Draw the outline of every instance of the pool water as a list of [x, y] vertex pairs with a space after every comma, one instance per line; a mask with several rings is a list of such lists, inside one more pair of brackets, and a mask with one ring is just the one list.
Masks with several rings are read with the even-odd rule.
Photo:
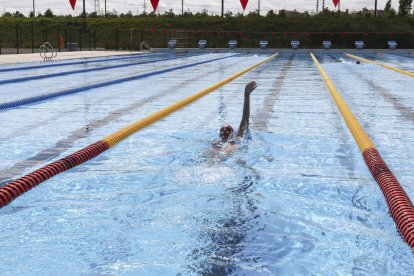
[[[0, 222], [3, 228], [1, 271], [3, 275], [249, 275], [412, 275], [413, 252], [402, 239], [389, 213], [382, 193], [366, 166], [359, 150], [308, 53], [302, 52], [282, 52], [279, 56], [160, 121], [138, 132], [96, 158], [46, 181], [0, 210]], [[227, 58], [150, 77], [86, 91], [37, 103], [0, 111], [1, 136], [0, 143], [0, 180], [4, 183], [74, 152], [150, 114], [263, 60], [267, 54], [209, 54], [111, 70], [3, 85], [0, 103], [12, 100], [126, 76], [219, 57]], [[317, 58], [410, 197], [414, 198], [413, 173], [414, 154], [413, 95], [414, 79], [371, 64], [358, 64], [343, 55], [317, 52]], [[232, 155], [210, 158], [208, 151], [222, 123], [231, 123], [237, 129], [242, 113], [244, 85], [254, 79], [258, 85], [251, 97], [251, 115], [249, 136]], [[411, 58], [393, 55], [381, 55], [382, 63], [412, 67]], [[18, 76], [9, 72], [0, 76], [5, 79]], [[107, 61], [113, 65], [129, 61]], [[29, 75], [42, 74], [36, 68]], [[51, 72], [70, 69], [55, 67]], [[376, 54], [365, 52], [372, 60]], [[162, 59], [150, 55], [147, 59]]]

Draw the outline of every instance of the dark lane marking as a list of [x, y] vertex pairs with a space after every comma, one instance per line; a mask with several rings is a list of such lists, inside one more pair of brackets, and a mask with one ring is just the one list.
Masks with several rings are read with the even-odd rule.
[[[138, 108], [142, 107], [147, 103], [154, 101], [168, 94], [181, 88], [187, 84], [197, 80], [206, 75], [215, 71], [217, 69], [213, 69], [208, 72], [201, 72], [191, 79], [185, 80], [174, 86], [168, 88], [127, 107], [122, 108], [112, 112], [108, 115], [100, 119], [93, 121], [87, 125], [71, 132], [65, 139], [58, 141], [54, 147], [46, 149], [27, 159], [17, 163], [11, 167], [6, 169], [0, 170], [0, 186], [8, 183], [12, 178], [22, 174], [29, 168], [38, 165], [54, 158], [73, 146], [76, 141], [87, 137], [91, 131], [102, 127], [109, 124], [112, 121], [116, 120]], [[233, 62], [228, 65], [231, 66], [238, 61]]]
[[21, 71], [36, 69], [40, 69], [44, 68], [55, 67], [68, 66], [81, 64], [85, 64], [103, 62], [113, 61], [117, 60], [134, 59], [140, 58], [157, 56], [162, 55], [166, 55], [162, 53], [157, 53], [159, 54], [149, 54], [151, 55], [143, 54], [131, 56], [130, 55], [126, 57], [110, 58], [95, 60], [87, 60], [87, 59], [80, 61], [76, 62], [67, 62], [47, 64], [36, 65], [28, 66], [16, 67], [0, 69], [0, 72]]
[[119, 68], [123, 68], [132, 66], [141, 65], [160, 62], [186, 58], [196, 56], [198, 55], [188, 55], [190, 56], [176, 57], [171, 57], [159, 59], [143, 61], [139, 62], [130, 63], [126, 63], [114, 65], [97, 67], [84, 69], [80, 69], [69, 71], [60, 72], [44, 74], [42, 75], [28, 76], [11, 79], [0, 80], [0, 85], [14, 83], [18, 83], [27, 81], [38, 80], [43, 80], [43, 79], [59, 77], [68, 75], [84, 73], [99, 71], [115, 69]]
[[369, 85], [374, 91], [378, 92], [378, 94], [382, 96], [386, 101], [390, 103], [399, 111], [403, 118], [409, 121], [414, 121], [414, 111], [411, 107], [404, 105], [402, 101], [397, 97], [389, 93], [388, 94], [388, 90], [378, 85], [371, 80], [367, 78], [365, 74], [361, 74], [361, 73], [352, 68], [347, 68], [347, 70], [351, 72], [351, 73], [359, 78]]
[[178, 70], [220, 60], [240, 55], [243, 54], [234, 54], [236, 55], [227, 56], [194, 63], [186, 64], [167, 68], [137, 75], [97, 83], [80, 87], [73, 88], [61, 91], [45, 94], [4, 103], [0, 103], [0, 109], [8, 109], [44, 101], [58, 97], [65, 96], [87, 91], [93, 89], [131, 81], [140, 79], [156, 75]]
[[264, 104], [262, 108], [259, 108], [257, 115], [253, 116], [254, 120], [254, 124], [255, 128], [259, 130], [264, 132], [268, 131], [268, 124], [275, 107], [275, 105], [280, 95], [280, 92], [288, 72], [291, 68], [292, 63], [295, 55], [291, 55], [288, 60], [283, 66], [278, 77], [275, 80], [272, 85], [271, 92], [264, 100], [263, 103]]

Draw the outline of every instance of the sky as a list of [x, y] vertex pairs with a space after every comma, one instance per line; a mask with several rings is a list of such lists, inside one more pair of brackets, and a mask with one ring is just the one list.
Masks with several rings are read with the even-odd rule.
[[[83, 6], [83, 0], [77, 0], [74, 12], [69, 4], [69, 0], [0, 0], [0, 13], [9, 12], [14, 12], [17, 10], [27, 15], [32, 11], [34, 1], [36, 13], [40, 12], [44, 13], [46, 9], [50, 8], [54, 14], [60, 15], [65, 14], [77, 15], [82, 12]], [[281, 9], [315, 12], [317, 0], [249, 0], [245, 13], [257, 10], [260, 3], [260, 11], [263, 16], [270, 10], [277, 11]], [[203, 1], [177, 0], [160, 0], [157, 12], [162, 14], [167, 10], [171, 9], [177, 14], [181, 13], [182, 5], [185, 11], [198, 12], [204, 9], [208, 10], [209, 14], [221, 14], [221, 9], [222, 1], [218, 0]], [[125, 13], [130, 11], [134, 14], [143, 13], [145, 4], [147, 13], [153, 11], [150, 0], [106, 0], [107, 11], [116, 10], [120, 13]], [[341, 10], [349, 9], [351, 11], [360, 10], [365, 7], [369, 9], [374, 9], [375, 0], [341, 0]], [[224, 8], [225, 12], [230, 11], [234, 13], [242, 13], [243, 10], [239, 0], [224, 0]], [[85, 0], [86, 12], [89, 13], [95, 11], [95, 3], [99, 3], [100, 9], [103, 13], [105, 0]], [[332, 0], [325, 0], [325, 6], [331, 10], [335, 9]], [[377, 0], [378, 4], [378, 9], [384, 9], [387, 0]], [[392, 6], [398, 11], [398, 0], [392, 0]], [[319, 9], [321, 9], [323, 0], [319, 0]]]

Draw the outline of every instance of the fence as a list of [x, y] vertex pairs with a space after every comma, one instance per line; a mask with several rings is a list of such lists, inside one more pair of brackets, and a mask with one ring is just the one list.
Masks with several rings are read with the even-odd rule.
[[[235, 31], [204, 31], [192, 30], [123, 28], [113, 28], [106, 26], [92, 29], [85, 25], [77, 23], [60, 25], [37, 24], [35, 28], [33, 23], [11, 25], [0, 27], [0, 53], [38, 52], [39, 46], [48, 41], [59, 51], [64, 51], [106, 49], [117, 50], [139, 50], [140, 43], [145, 41], [153, 48], [167, 48], [169, 40], [176, 39], [176, 48], [198, 48], [198, 40], [207, 40], [206, 48], [227, 48], [229, 40], [237, 40], [239, 48], [259, 48], [260, 40], [267, 40], [269, 48], [290, 48], [292, 39], [300, 41], [301, 48], [307, 48], [311, 49], [322, 48], [323, 41], [328, 40], [332, 42], [332, 48], [342, 49], [355, 47], [355, 40], [363, 40], [366, 48], [377, 49], [388, 48], [387, 42], [391, 40], [396, 41], [400, 49], [414, 48], [414, 32], [390, 32], [386, 33], [380, 32], [257, 32], [251, 31], [247, 32]], [[15, 31], [10, 31], [11, 27]]]

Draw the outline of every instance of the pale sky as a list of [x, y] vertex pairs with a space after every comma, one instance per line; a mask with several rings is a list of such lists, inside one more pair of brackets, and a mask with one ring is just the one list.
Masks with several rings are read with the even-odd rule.
[[[77, 0], [75, 10], [73, 12], [68, 0], [4, 0], [0, 0], [0, 13], [19, 11], [27, 16], [33, 8], [33, 1], [35, 4], [36, 13], [40, 12], [44, 13], [46, 9], [50, 8], [54, 14], [68, 14], [77, 15], [82, 12], [83, 6], [83, 0]], [[261, 14], [265, 15], [267, 11], [272, 9], [276, 11], [282, 9], [315, 12], [316, 8], [316, 0], [249, 0], [245, 13], [258, 9], [259, 2]], [[182, 3], [184, 3], [184, 10], [194, 12], [201, 11], [205, 9], [214, 14], [221, 14], [221, 5], [222, 1], [218, 0], [203, 1], [177, 0], [160, 0], [157, 12], [163, 13], [167, 10], [172, 9], [177, 14], [181, 13]], [[107, 11], [114, 9], [121, 13], [125, 13], [130, 10], [134, 14], [141, 13], [144, 9], [145, 2], [147, 12], [153, 11], [150, 0], [106, 0], [107, 7]], [[351, 11], [360, 10], [365, 7], [369, 9], [374, 9], [375, 0], [341, 0], [341, 10], [349, 9]], [[224, 10], [236, 13], [243, 11], [239, 0], [224, 0]], [[105, 0], [85, 0], [87, 13], [95, 11], [95, 3], [99, 3], [101, 12], [103, 11]], [[334, 10], [334, 6], [332, 0], [325, 0], [325, 7]], [[378, 9], [384, 9], [387, 0], [377, 0], [378, 4]], [[392, 0], [393, 7], [398, 11], [398, 0]], [[319, 9], [321, 9], [323, 0], [319, 0]]]

